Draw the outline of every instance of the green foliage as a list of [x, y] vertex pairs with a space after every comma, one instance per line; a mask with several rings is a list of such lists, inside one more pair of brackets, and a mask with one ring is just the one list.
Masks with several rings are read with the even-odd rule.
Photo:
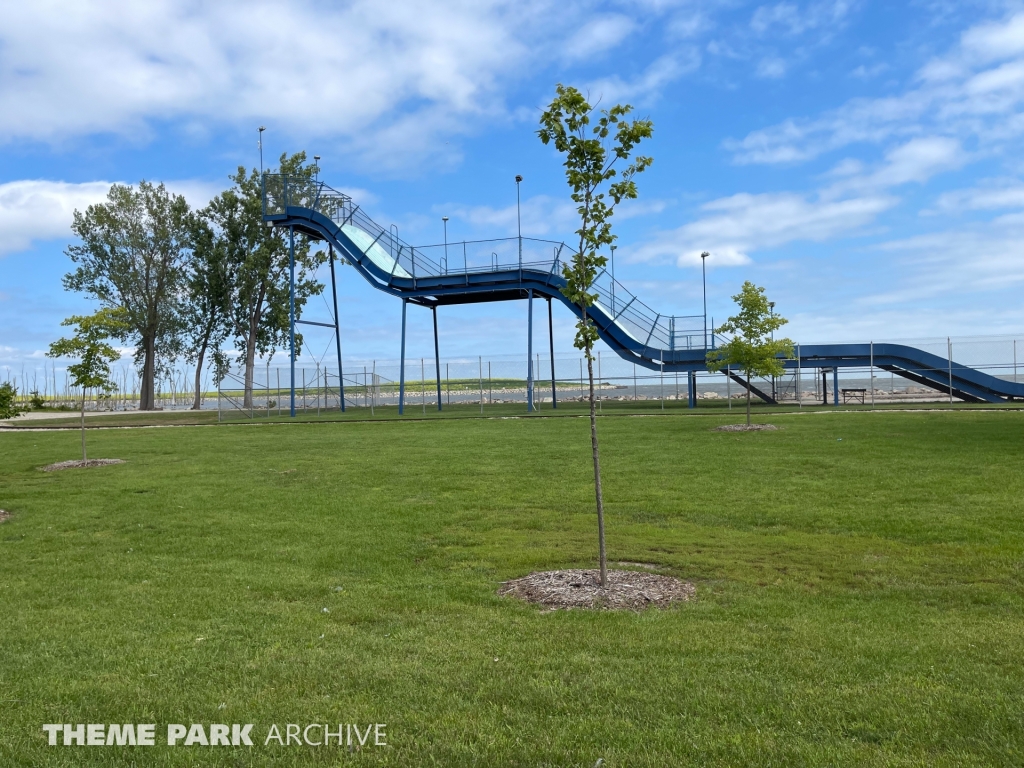
[[[287, 344], [289, 327], [289, 244], [287, 231], [266, 226], [262, 219], [261, 183], [258, 171], [239, 168], [231, 178], [234, 187], [217, 196], [204, 212], [204, 216], [222, 239], [234, 271], [232, 328], [237, 347], [245, 362], [255, 355], [265, 355]], [[297, 316], [311, 295], [319, 295], [324, 287], [314, 279], [315, 270], [325, 261], [322, 251], [312, 252], [308, 238], [301, 234], [296, 236], [295, 248], [296, 282], [295, 302]], [[313, 166], [306, 164], [306, 153], [300, 152], [293, 155], [282, 154], [278, 172], [307, 179], [313, 177]]]
[[142, 372], [141, 409], [151, 409], [156, 377], [165, 364], [178, 354], [180, 343], [179, 299], [192, 240], [193, 216], [184, 197], [169, 193], [164, 186], [142, 181], [137, 188], [116, 184], [111, 187], [105, 203], [89, 206], [84, 213], [75, 210], [72, 231], [82, 241], [65, 249], [77, 268], [63, 277], [65, 289], [84, 292], [108, 308], [121, 307], [123, 320], [118, 325], [118, 337], [136, 348], [136, 361]]
[[[719, 371], [725, 368], [742, 370], [749, 381], [754, 377], [781, 375], [785, 370], [783, 360], [793, 358], [793, 343], [789, 338], [773, 339], [774, 332], [787, 323], [786, 319], [774, 313], [773, 304], [768, 301], [764, 289], [747, 280], [743, 285], [740, 292], [732, 297], [741, 311], [714, 331], [718, 334], [726, 334], [732, 337], [716, 349], [707, 352], [706, 363], [709, 371]], [[750, 424], [750, 391], [748, 387], [747, 392], [747, 423]]]
[[717, 371], [727, 367], [740, 369], [749, 376], [779, 376], [785, 371], [783, 360], [793, 358], [794, 344], [789, 338], [773, 339], [773, 333], [789, 321], [774, 312], [762, 288], [748, 281], [743, 284], [739, 294], [732, 297], [741, 310], [714, 331], [718, 334], [726, 334], [732, 337], [718, 348], [708, 352], [706, 359], [709, 370]]
[[601, 247], [613, 243], [616, 237], [611, 230], [611, 219], [618, 204], [623, 200], [638, 197], [634, 177], [651, 165], [652, 157], [638, 156], [621, 171], [614, 166], [620, 161], [628, 162], [635, 146], [653, 134], [653, 123], [646, 119], [629, 121], [625, 119], [633, 109], [630, 105], [616, 105], [610, 109], [598, 111], [577, 89], [559, 84], [556, 89], [556, 97], [542, 115], [538, 136], [545, 145], [551, 144], [563, 155], [566, 178], [580, 218], [578, 249], [571, 262], [562, 269], [568, 284], [562, 293], [584, 311], [577, 325], [576, 348], [584, 350], [588, 357], [598, 337], [596, 329], [586, 315], [586, 309], [598, 299], [590, 290], [599, 270], [605, 266], [607, 258], [598, 254]]
[[29, 399], [30, 407], [34, 410], [42, 410], [45, 406], [45, 400], [38, 391], [34, 390], [30, 394], [30, 401]]
[[126, 309], [105, 307], [90, 315], [69, 317], [60, 324], [66, 327], [77, 326], [71, 338], [62, 338], [51, 344], [46, 356], [54, 358], [72, 358], [80, 361], [68, 366], [72, 384], [83, 389], [97, 389], [103, 392], [114, 392], [117, 384], [110, 378], [110, 363], [120, 359], [120, 354], [106, 339], [123, 337], [130, 327], [130, 314]]
[[21, 415], [22, 411], [18, 406], [17, 399], [17, 388], [10, 382], [3, 382], [0, 386], [0, 419], [9, 419]]

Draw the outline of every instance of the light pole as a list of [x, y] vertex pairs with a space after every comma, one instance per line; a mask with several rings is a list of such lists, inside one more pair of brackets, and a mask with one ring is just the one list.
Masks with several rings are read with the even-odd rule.
[[611, 258], [610, 256], [612, 284], [612, 312], [614, 317], [616, 312], [615, 303], [615, 279], [614, 258], [614, 254], [617, 246], [613, 244], [610, 247]]
[[266, 130], [264, 126], [260, 125], [258, 129], [259, 140], [258, 141], [258, 147], [260, 155], [260, 174], [262, 179], [263, 171], [263, 156], [262, 137], [262, 133]]
[[517, 228], [518, 234], [519, 268], [522, 269], [522, 244], [520, 198], [520, 185], [523, 180], [522, 176], [518, 174], [515, 177], [517, 193]]
[[443, 215], [442, 219], [444, 230], [444, 249], [445, 261], [444, 272], [447, 273], [447, 261], [448, 257], [447, 246], [447, 224], [449, 217]]
[[314, 164], [315, 180], [318, 181], [318, 174], [319, 170], [318, 163], [321, 158], [322, 157], [318, 155], [314, 155]]
[[[772, 395], [773, 399], [777, 399], [776, 384], [776, 377], [774, 374], [772, 377]], [[770, 317], [773, 321], [774, 315], [774, 310], [775, 302], [770, 301], [769, 304], [770, 313]], [[770, 332], [770, 336], [773, 342], [774, 340], [774, 328], [772, 328]]]
[[709, 252], [705, 251], [700, 254], [702, 269], [702, 280], [703, 302], [703, 317], [704, 327], [703, 331], [704, 335], [704, 348], [707, 349], [707, 316], [706, 293], [706, 259], [710, 256]]

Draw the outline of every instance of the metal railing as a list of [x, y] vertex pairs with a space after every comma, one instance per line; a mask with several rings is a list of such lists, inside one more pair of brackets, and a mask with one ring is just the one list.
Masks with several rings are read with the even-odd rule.
[[[422, 278], [491, 273], [532, 271], [560, 275], [564, 266], [571, 263], [574, 251], [563, 242], [524, 237], [458, 241], [420, 246], [410, 245], [399, 238], [395, 226], [386, 229], [375, 222], [348, 196], [315, 179], [277, 174], [265, 174], [263, 178], [263, 214], [267, 216], [287, 214], [287, 208], [305, 208], [325, 215], [340, 227], [354, 226], [370, 236], [374, 245], [383, 249], [395, 263], [394, 273], [403, 270], [415, 281]], [[703, 348], [706, 344], [702, 315], [671, 316], [655, 312], [606, 271], [602, 269], [589, 289], [598, 296], [598, 308], [642, 347], [665, 350]]]

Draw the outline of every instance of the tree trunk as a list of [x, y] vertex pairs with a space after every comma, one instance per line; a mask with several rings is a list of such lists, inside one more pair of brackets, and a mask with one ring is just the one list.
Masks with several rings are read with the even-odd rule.
[[[603, 510], [603, 495], [601, 479], [599, 447], [596, 423], [595, 397], [593, 363], [590, 346], [588, 344], [586, 351], [589, 380], [589, 400], [592, 452], [594, 472], [599, 542], [600, 583], [602, 587], [607, 587], [607, 567]], [[584, 323], [587, 317], [584, 313]]]
[[81, 406], [81, 432], [82, 458], [83, 462], [87, 460], [85, 428], [85, 408], [86, 390], [83, 386]]
[[749, 427], [751, 423], [751, 392], [750, 387], [752, 382], [749, 372], [747, 376], [746, 399], [746, 423]]
[[201, 383], [201, 375], [207, 344], [204, 342], [200, 349], [198, 354], [195, 375], [195, 381], [194, 400], [191, 410], [200, 410], [201, 406], [201, 395], [200, 391]]
[[257, 337], [259, 326], [259, 316], [254, 316], [250, 322], [249, 332], [246, 341], [246, 346], [244, 380], [244, 389], [243, 408], [251, 408], [253, 396], [253, 384], [255, 357]]
[[139, 410], [146, 411], [155, 410], [155, 335], [145, 335], [142, 340], [144, 351], [144, 363], [141, 383], [140, 400]]

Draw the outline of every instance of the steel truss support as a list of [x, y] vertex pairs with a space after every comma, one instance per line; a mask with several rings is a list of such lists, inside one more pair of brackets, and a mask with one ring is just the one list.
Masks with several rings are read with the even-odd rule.
[[548, 308], [549, 332], [549, 346], [551, 370], [552, 409], [557, 409], [556, 381], [554, 348], [553, 341], [552, 302], [550, 297], [547, 298]]
[[289, 309], [290, 331], [290, 416], [294, 418], [296, 414], [295, 397], [295, 362], [296, 358], [295, 339], [295, 263], [294, 240], [294, 226], [289, 228]]
[[527, 398], [528, 412], [534, 411], [534, 379], [532, 347], [533, 337], [532, 333], [533, 323], [533, 290], [529, 288], [528, 293], [528, 357]]
[[400, 377], [399, 408], [399, 415], [404, 415], [405, 373], [406, 330], [407, 304], [407, 299], [402, 299], [402, 319], [401, 342]]
[[337, 297], [335, 267], [334, 261], [335, 261], [333, 245], [329, 243], [329, 257], [331, 275], [334, 316], [334, 322], [338, 368], [339, 372], [339, 396], [341, 412], [345, 412], [345, 401], [343, 377], [342, 357], [340, 339], [340, 328]]
[[433, 324], [435, 355], [436, 383], [437, 399], [437, 407], [438, 411], [442, 411], [441, 385], [440, 376], [439, 350], [437, 316], [437, 306], [431, 307], [433, 318]]

